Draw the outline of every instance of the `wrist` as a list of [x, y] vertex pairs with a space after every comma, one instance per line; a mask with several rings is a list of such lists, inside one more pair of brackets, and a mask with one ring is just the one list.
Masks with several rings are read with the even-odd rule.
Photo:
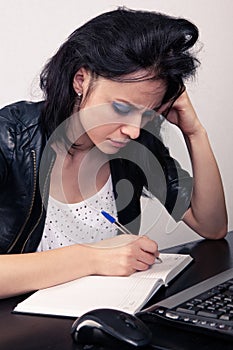
[[207, 137], [207, 133], [205, 128], [200, 124], [191, 132], [186, 134], [184, 134], [185, 139], [189, 140], [191, 142], [203, 139]]
[[76, 259], [75, 264], [77, 264], [77, 268], [79, 271], [83, 271], [82, 275], [85, 276], [96, 274], [97, 274], [97, 265], [98, 258], [96, 252], [97, 254], [98, 249], [93, 248], [91, 245], [86, 244], [80, 245], [82, 244], [78, 244], [74, 246], [72, 246], [77, 248], [76, 253]]
[[95, 247], [91, 245], [88, 245], [86, 246], [87, 250], [86, 255], [87, 253], [87, 258], [86, 263], [89, 269], [89, 275], [104, 275], [104, 272], [106, 268], [106, 263], [104, 257], [106, 256], [103, 254], [108, 254], [108, 250], [110, 249], [106, 249], [99, 247]]

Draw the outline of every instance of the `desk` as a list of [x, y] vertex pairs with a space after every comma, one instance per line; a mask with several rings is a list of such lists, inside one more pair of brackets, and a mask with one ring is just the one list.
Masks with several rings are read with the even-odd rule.
[[[83, 348], [72, 342], [70, 331], [74, 319], [44, 316], [13, 314], [11, 312], [18, 302], [22, 300], [28, 295], [26, 295], [0, 300], [0, 350], [74, 350]], [[196, 262], [191, 265], [166, 288], [162, 287], [150, 301], [147, 305], [148, 306], [179, 291], [227, 269], [233, 267], [233, 232], [229, 232], [226, 238], [218, 241], [202, 240], [180, 245], [163, 251], [168, 252], [191, 254], [194, 258]], [[221, 349], [228, 350], [232, 349], [233, 345], [222, 340], [218, 340], [198, 334], [184, 332], [163, 326], [148, 324], [153, 333], [154, 346], [148, 347], [146, 349], [205, 350], [217, 350]], [[92, 349], [101, 349], [94, 346]]]

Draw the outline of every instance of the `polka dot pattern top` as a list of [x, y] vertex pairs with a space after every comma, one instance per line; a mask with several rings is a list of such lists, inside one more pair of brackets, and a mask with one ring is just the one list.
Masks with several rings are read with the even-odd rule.
[[50, 196], [48, 202], [47, 215], [43, 235], [37, 251], [43, 251], [66, 246], [78, 243], [82, 244], [95, 242], [116, 236], [117, 234], [117, 230], [114, 225], [108, 222], [101, 213], [101, 209], [109, 212], [112, 216], [117, 217], [117, 212], [113, 192], [111, 176], [101, 190], [93, 196], [82, 202], [71, 204], [63, 203], [56, 200]]

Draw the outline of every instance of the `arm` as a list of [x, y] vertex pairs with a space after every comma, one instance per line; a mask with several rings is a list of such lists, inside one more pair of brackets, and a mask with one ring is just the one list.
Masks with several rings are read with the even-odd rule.
[[175, 101], [167, 117], [169, 121], [177, 125], [181, 130], [184, 136], [190, 155], [193, 171], [194, 180], [193, 185], [193, 191], [191, 201], [191, 207], [188, 209], [183, 217], [183, 221], [199, 234], [206, 238], [217, 239], [222, 238], [226, 235], [227, 229], [227, 215], [223, 188], [221, 178], [218, 167], [209, 142], [207, 134], [204, 128], [201, 124], [197, 116], [186, 91]]
[[0, 186], [4, 184], [4, 181], [7, 175], [7, 167], [6, 162], [5, 160], [2, 152], [0, 148]]
[[[123, 235], [108, 240], [108, 247], [98, 246], [98, 244], [90, 246], [88, 245], [75, 245], [43, 252], [9, 255], [0, 255], [0, 298], [8, 297], [14, 295], [48, 287], [73, 280], [77, 278], [93, 274], [106, 275], [126, 276], [131, 274], [137, 270], [146, 270], [155, 260], [155, 256], [158, 256], [157, 244], [146, 237]], [[119, 245], [119, 239], [121, 239], [121, 243]]]

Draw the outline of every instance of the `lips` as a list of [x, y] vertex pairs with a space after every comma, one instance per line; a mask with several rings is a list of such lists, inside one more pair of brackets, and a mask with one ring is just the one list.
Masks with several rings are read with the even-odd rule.
[[109, 140], [114, 147], [118, 148], [122, 148], [126, 146], [130, 141], [131, 140], [126, 139], [128, 140], [115, 140], [111, 139]]

